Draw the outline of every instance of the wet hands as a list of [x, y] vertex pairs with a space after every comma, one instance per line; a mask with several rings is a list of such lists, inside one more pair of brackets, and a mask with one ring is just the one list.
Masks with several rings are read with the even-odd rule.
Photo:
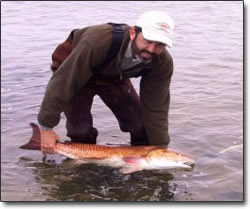
[[41, 151], [42, 151], [44, 155], [49, 154], [55, 154], [56, 152], [56, 142], [59, 141], [59, 137], [52, 129], [50, 130], [40, 130], [41, 136]]

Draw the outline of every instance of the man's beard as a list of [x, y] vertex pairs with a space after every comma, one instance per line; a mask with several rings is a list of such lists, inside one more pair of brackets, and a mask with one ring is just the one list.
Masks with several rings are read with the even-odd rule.
[[[137, 37], [135, 39], [131, 41], [131, 45], [132, 53], [133, 57], [139, 57], [143, 62], [147, 62], [152, 60], [156, 55], [156, 54], [150, 52], [144, 49], [140, 50], [136, 45], [136, 41]], [[152, 58], [149, 58], [145, 59], [141, 58], [140, 54], [143, 53], [147, 53], [152, 56], [150, 57]]]

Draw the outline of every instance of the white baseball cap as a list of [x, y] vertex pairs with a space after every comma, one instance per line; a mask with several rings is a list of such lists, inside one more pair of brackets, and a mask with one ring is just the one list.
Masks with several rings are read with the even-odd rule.
[[171, 17], [170, 17], [163, 12], [161, 11], [150, 11], [143, 13], [139, 18], [136, 24], [136, 26], [138, 26], [142, 28], [142, 33], [145, 39], [149, 39], [148, 40], [160, 42], [165, 44], [171, 48], [172, 46], [172, 37], [174, 26], [174, 22]]

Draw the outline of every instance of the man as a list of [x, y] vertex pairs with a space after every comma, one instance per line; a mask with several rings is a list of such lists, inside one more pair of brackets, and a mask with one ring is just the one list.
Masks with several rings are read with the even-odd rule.
[[[38, 117], [38, 121], [41, 129], [41, 150], [45, 153], [54, 153], [56, 141], [60, 138], [52, 129], [60, 122], [60, 114], [64, 112], [67, 120], [66, 122], [67, 134], [73, 141], [78, 142], [95, 144], [98, 133], [96, 128], [93, 127], [92, 115], [90, 113], [94, 95], [98, 95], [114, 114], [118, 121], [121, 130], [130, 133], [131, 141], [131, 145], [168, 145], [169, 141], [168, 128], [168, 113], [170, 96], [169, 91], [170, 82], [173, 71], [173, 60], [166, 47], [172, 47], [172, 35], [174, 24], [171, 18], [161, 11], [149, 11], [141, 15], [134, 28], [127, 25], [123, 25], [115, 29], [117, 33], [113, 33], [114, 28], [109, 24], [98, 25], [72, 31], [69, 37], [63, 44], [58, 46], [52, 56], [53, 61], [51, 68], [54, 73], [48, 84]], [[137, 94], [130, 80], [131, 77], [137, 77], [141, 75], [140, 88], [140, 98]], [[122, 32], [121, 42], [119, 47], [118, 41], [113, 37]]]

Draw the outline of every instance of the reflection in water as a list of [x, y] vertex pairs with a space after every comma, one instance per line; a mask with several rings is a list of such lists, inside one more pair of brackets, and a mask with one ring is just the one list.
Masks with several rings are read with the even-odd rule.
[[[178, 185], [170, 182], [174, 177], [171, 173], [164, 171], [142, 171], [126, 175], [119, 173], [117, 169], [107, 167], [88, 164], [77, 165], [71, 160], [65, 160], [58, 164], [52, 161], [47, 161], [46, 163], [40, 162], [29, 161], [20, 158], [20, 161], [24, 162], [26, 168], [32, 168], [38, 182], [49, 186], [43, 186], [42, 188], [43, 192], [48, 196], [47, 200], [54, 201], [170, 201], [174, 200], [174, 193]], [[186, 190], [185, 193], [189, 194]]]

